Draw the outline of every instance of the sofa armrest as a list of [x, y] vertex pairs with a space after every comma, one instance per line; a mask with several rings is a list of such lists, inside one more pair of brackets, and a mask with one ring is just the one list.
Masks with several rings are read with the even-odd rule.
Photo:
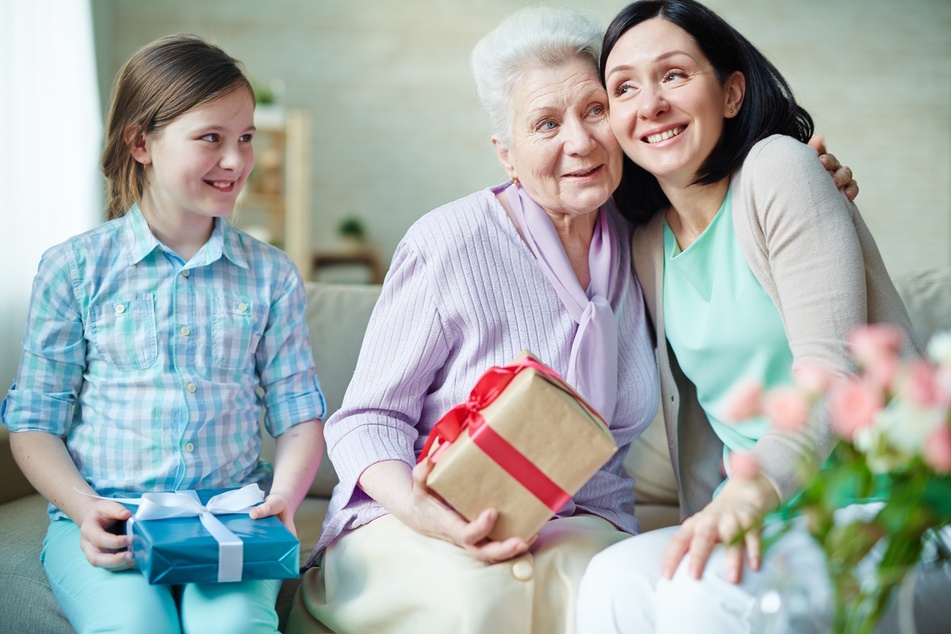
[[9, 437], [10, 433], [6, 428], [0, 427], [0, 505], [27, 496], [36, 492], [22, 473], [13, 458], [10, 446]]

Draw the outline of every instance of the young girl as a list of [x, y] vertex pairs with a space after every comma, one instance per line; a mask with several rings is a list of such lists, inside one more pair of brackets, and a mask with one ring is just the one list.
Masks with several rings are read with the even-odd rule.
[[[681, 495], [683, 525], [636, 536], [603, 552], [588, 567], [579, 593], [579, 632], [737, 632], [762, 630], [754, 621], [756, 598], [783, 577], [811, 579], [820, 598], [824, 561], [804, 529], [790, 532], [762, 557], [759, 530], [750, 529], [740, 544], [732, 539], [796, 493], [805, 465], [820, 462], [828, 452], [830, 429], [824, 421], [794, 434], [770, 427], [764, 419], [731, 424], [726, 409], [732, 387], [753, 379], [768, 388], [790, 382], [800, 368], [821, 367], [842, 375], [853, 370], [846, 344], [848, 333], [859, 324], [885, 322], [903, 327], [914, 347], [909, 319], [859, 211], [835, 188], [813, 150], [804, 145], [814, 126], [775, 67], [740, 34], [707, 8], [691, 0], [641, 0], [623, 9], [607, 30], [601, 57], [602, 78], [609, 96], [611, 125], [630, 163], [622, 184], [641, 196], [618, 203], [638, 225], [633, 241], [634, 264], [655, 329], [665, 422]], [[919, 632], [947, 621], [932, 598], [951, 587], [937, 575], [919, 587], [918, 610]], [[719, 470], [733, 452], [751, 452], [759, 466], [751, 477], [723, 477]], [[810, 607], [822, 632], [821, 600]]]
[[[2, 422], [11, 432], [11, 447], [21, 469], [50, 503], [51, 522], [41, 557], [53, 591], [76, 631], [223, 632], [275, 632], [278, 620], [274, 607], [280, 581], [152, 586], [133, 567], [128, 538], [115, 529], [131, 514], [123, 505], [91, 496], [130, 497], [149, 491], [232, 488], [255, 482], [271, 485], [265, 502], [251, 512], [252, 517], [278, 516], [293, 533], [293, 516], [318, 468], [324, 401], [316, 380], [304, 315], [304, 292], [300, 275], [285, 254], [238, 231], [227, 220], [253, 166], [254, 94], [237, 61], [196, 36], [179, 35], [162, 38], [137, 51], [119, 72], [108, 122], [102, 169], [108, 181], [108, 214], [111, 221], [49, 250], [42, 258], [35, 281], [18, 377], [4, 402]], [[259, 412], [266, 407], [266, 428], [277, 439], [274, 469], [260, 458]]]

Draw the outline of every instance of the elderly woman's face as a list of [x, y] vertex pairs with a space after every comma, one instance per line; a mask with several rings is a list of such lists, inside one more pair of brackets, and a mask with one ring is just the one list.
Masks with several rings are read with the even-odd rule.
[[554, 214], [582, 215], [596, 210], [607, 200], [620, 183], [622, 171], [622, 153], [610, 127], [607, 114], [607, 95], [591, 62], [580, 57], [560, 66], [534, 69], [527, 72], [512, 92], [514, 119], [510, 144], [504, 147], [498, 139], [493, 139], [500, 159], [510, 176], [516, 176], [530, 197], [548, 212]]

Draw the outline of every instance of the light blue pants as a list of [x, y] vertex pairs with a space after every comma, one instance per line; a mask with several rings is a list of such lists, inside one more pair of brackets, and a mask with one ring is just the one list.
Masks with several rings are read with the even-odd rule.
[[98, 632], [125, 632], [165, 634], [186, 633], [273, 633], [277, 631], [278, 619], [275, 608], [276, 599], [281, 586], [280, 580], [252, 581], [231, 583], [191, 584], [180, 586], [151, 585], [137, 569], [120, 572], [112, 572], [90, 565], [80, 547], [80, 529], [73, 521], [63, 519], [52, 522], [46, 536], [41, 558], [52, 589], [67, 618], [79, 634]]

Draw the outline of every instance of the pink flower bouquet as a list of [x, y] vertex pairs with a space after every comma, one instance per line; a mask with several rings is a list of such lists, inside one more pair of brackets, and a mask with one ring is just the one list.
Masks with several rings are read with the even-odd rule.
[[[870, 633], [882, 614], [891, 593], [921, 559], [929, 541], [939, 529], [951, 523], [951, 331], [934, 336], [928, 347], [928, 357], [902, 360], [903, 333], [892, 326], [872, 325], [856, 329], [849, 338], [850, 351], [858, 366], [858, 374], [840, 378], [818, 369], [796, 369], [796, 385], [765, 392], [755, 386], [739, 386], [730, 408], [735, 421], [762, 414], [774, 425], [791, 432], [827, 419], [837, 439], [831, 455], [825, 465], [812, 465], [802, 493], [779, 510], [787, 528], [792, 517], [803, 515], [811, 534], [824, 551], [834, 595], [833, 632]], [[865, 500], [881, 502], [881, 508], [871, 519], [834, 522], [835, 511]], [[873, 578], [856, 578], [856, 566], [878, 546]]]

